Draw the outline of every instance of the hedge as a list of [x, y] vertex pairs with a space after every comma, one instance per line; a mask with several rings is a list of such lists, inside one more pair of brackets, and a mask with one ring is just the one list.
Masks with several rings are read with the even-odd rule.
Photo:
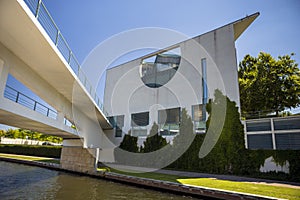
[[4, 144], [0, 144], [0, 153], [17, 154], [22, 155], [39, 156], [43, 157], [60, 158], [62, 146], [45, 146], [25, 145], [14, 145]]

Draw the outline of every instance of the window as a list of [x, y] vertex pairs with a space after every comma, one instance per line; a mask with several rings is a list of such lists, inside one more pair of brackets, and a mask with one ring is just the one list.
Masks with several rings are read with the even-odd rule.
[[192, 108], [192, 118], [194, 122], [196, 122], [205, 121], [203, 113], [204, 111], [205, 113], [204, 106], [201, 104], [197, 105], [193, 105]]
[[279, 133], [275, 134], [276, 144], [276, 149], [281, 150], [285, 150], [289, 149], [294, 150], [299, 150], [300, 148], [300, 132], [289, 133], [285, 132], [283, 133]]
[[271, 134], [250, 134], [252, 135], [247, 135], [248, 147], [250, 149], [273, 149], [272, 136]]
[[109, 122], [111, 123], [114, 129], [115, 137], [122, 137], [122, 128], [124, 125], [124, 115], [117, 115], [119, 116], [114, 116], [108, 117]]
[[142, 60], [141, 68], [140, 70], [140, 74], [141, 78], [145, 85], [152, 88], [156, 88], [160, 87], [168, 82], [175, 74], [179, 66], [181, 59], [180, 52], [180, 48], [176, 48], [165, 52], [162, 52]]
[[141, 113], [137, 113], [131, 114], [131, 125], [132, 127], [141, 126], [145, 126], [149, 125], [149, 112], [143, 112]]
[[169, 135], [176, 135], [179, 131], [180, 113], [181, 112], [179, 107], [177, 108], [173, 108], [169, 109], [161, 110], [158, 111], [158, 123], [160, 127], [160, 135], [168, 136]]
[[246, 122], [247, 133], [248, 132], [252, 132], [267, 131], [271, 131], [271, 123], [269, 119], [268, 119], [264, 121], [263, 120], [250, 122]]
[[158, 123], [161, 124], [179, 124], [180, 120], [180, 109], [179, 107], [177, 108], [167, 109], [163, 110], [159, 110], [158, 113]]

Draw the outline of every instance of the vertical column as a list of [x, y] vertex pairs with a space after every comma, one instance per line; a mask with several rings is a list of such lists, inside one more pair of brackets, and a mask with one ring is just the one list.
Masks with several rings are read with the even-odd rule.
[[242, 121], [242, 122], [244, 126], [244, 136], [245, 144], [245, 148], [248, 149], [248, 145], [247, 134], [247, 122], [246, 121]]
[[7, 66], [5, 66], [5, 64], [3, 60], [1, 58], [0, 60], [0, 97], [3, 97], [4, 96], [4, 92], [6, 85], [7, 80], [9, 72], [9, 67]]
[[63, 127], [64, 123], [64, 113], [61, 111], [57, 111], [57, 119], [56, 120], [61, 124], [62, 124]]
[[202, 58], [204, 59], [201, 59], [202, 77], [202, 105], [203, 103], [202, 109], [203, 117], [203, 121], [206, 121], [206, 110], [205, 106], [207, 103], [208, 96], [207, 79], [207, 69], [206, 58]]
[[274, 122], [273, 118], [270, 119], [271, 127], [272, 141], [273, 145], [273, 149], [276, 150], [276, 142], [275, 137], [274, 126]]

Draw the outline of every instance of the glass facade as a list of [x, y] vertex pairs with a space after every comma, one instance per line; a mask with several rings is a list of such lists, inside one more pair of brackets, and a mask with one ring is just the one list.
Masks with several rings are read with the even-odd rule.
[[203, 104], [199, 104], [197, 105], [193, 105], [192, 108], [192, 120], [194, 124], [194, 128], [196, 133], [205, 133], [206, 127], [206, 122], [205, 113], [206, 111]]
[[155, 55], [143, 60], [141, 66], [141, 72], [140, 74], [141, 78], [145, 85], [152, 88], [156, 88], [160, 87], [168, 82], [175, 74], [179, 66], [181, 59], [180, 53], [177, 52], [181, 49], [177, 48], [172, 50]]
[[178, 108], [174, 108], [161, 110], [158, 111], [158, 122], [160, 130], [160, 134], [163, 135], [167, 136], [168, 135], [176, 135], [179, 131], [179, 124], [181, 119], [180, 118], [181, 112], [180, 107], [176, 107]]
[[149, 124], [149, 112], [143, 112], [139, 113], [135, 113], [131, 114], [131, 135], [136, 137], [141, 136], [147, 136], [147, 127]]
[[124, 115], [119, 115], [117, 116], [112, 116], [108, 117], [109, 122], [111, 123], [114, 129], [115, 137], [122, 137], [122, 129], [124, 126]]

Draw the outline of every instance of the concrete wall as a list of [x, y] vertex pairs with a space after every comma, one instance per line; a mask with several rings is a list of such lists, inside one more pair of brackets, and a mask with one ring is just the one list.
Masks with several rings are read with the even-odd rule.
[[[124, 121], [123, 134], [128, 132], [131, 128], [131, 113], [150, 111], [150, 122], [147, 128], [149, 132], [153, 123], [158, 121], [157, 110], [178, 107], [185, 108], [191, 116], [191, 105], [202, 104], [202, 76], [201, 59], [206, 58], [207, 66], [207, 74], [208, 98], [213, 98], [215, 89], [219, 89], [239, 106], [240, 104], [239, 97], [238, 78], [233, 25], [231, 24], [207, 33], [181, 43], [166, 49], [170, 49], [179, 47], [181, 52], [181, 62], [177, 71], [170, 81], [160, 88], [150, 88], [144, 84], [140, 76], [140, 68], [142, 61], [146, 56], [107, 70], [104, 100], [104, 106], [110, 116], [125, 115]], [[106, 136], [117, 146], [122, 139], [114, 137], [114, 131], [106, 131]]]
[[271, 171], [279, 172], [283, 172], [289, 174], [289, 163], [290, 162], [286, 161], [283, 166], [279, 165], [276, 163], [275, 164], [274, 160], [272, 156], [268, 158], [265, 161], [264, 165], [260, 167], [260, 172], [273, 172]]
[[90, 149], [81, 147], [83, 146], [83, 145], [81, 140], [65, 140], [64, 143], [62, 150], [60, 162], [62, 168], [65, 169], [77, 172], [88, 173], [90, 173], [95, 172], [96, 168], [96, 164], [98, 160], [97, 157], [97, 149]]

